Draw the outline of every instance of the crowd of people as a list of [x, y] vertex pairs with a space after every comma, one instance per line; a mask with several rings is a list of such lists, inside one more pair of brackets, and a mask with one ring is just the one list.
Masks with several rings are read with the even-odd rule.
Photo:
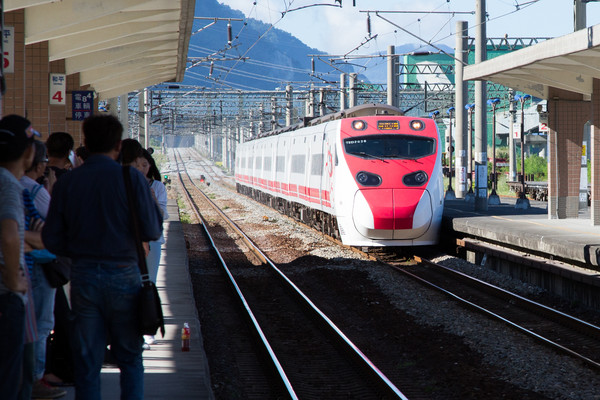
[[[143, 399], [143, 374], [142, 351], [154, 343], [154, 336], [141, 336], [137, 315], [141, 279], [131, 214], [137, 216], [151, 281], [156, 281], [163, 238], [162, 223], [167, 217], [167, 195], [160, 173], [150, 152], [134, 139], [122, 139], [123, 128], [118, 119], [110, 115], [97, 115], [87, 118], [82, 125], [84, 144], [75, 150], [73, 137], [67, 132], [53, 132], [44, 143], [27, 118], [9, 114], [0, 120], [0, 339], [0, 400], [58, 398], [66, 394], [63, 385], [75, 385], [76, 399], [100, 400], [100, 372], [109, 345], [111, 357], [121, 370], [121, 399]], [[130, 174], [135, 201], [135, 210], [129, 210], [123, 174]]]

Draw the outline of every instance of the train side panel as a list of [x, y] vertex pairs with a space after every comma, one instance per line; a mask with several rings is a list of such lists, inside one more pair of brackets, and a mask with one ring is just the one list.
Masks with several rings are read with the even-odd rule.
[[345, 244], [356, 246], [406, 246], [434, 244], [438, 242], [443, 208], [443, 186], [439, 132], [433, 119], [403, 117], [398, 114], [388, 113], [374, 115], [366, 113], [359, 117], [346, 117], [258, 139], [241, 144], [238, 155], [242, 160], [236, 163], [236, 181], [240, 191], [276, 208], [286, 214], [310, 224], [325, 233], [341, 238]]

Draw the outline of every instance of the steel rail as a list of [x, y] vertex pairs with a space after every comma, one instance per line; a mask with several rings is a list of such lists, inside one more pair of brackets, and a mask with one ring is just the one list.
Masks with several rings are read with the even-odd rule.
[[215, 203], [198, 188], [204, 198], [227, 223], [243, 240], [256, 255], [268, 265], [293, 292], [300, 299], [301, 299], [306, 307], [318, 315], [326, 328], [338, 338], [342, 339], [343, 343], [347, 346], [346, 349], [361, 363], [363, 368], [373, 376], [381, 383], [381, 387], [385, 390], [387, 394], [403, 400], [409, 400], [362, 352], [312, 301], [283, 273], [237, 225], [227, 215], [223, 213]]
[[[189, 204], [193, 207], [194, 212], [200, 221], [204, 231], [208, 238], [220, 261], [222, 266], [235, 290], [241, 303], [262, 343], [272, 362], [290, 399], [297, 400], [298, 398], [283, 368], [251, 309], [236, 281], [216, 245], [207, 227], [206, 222], [199, 211], [198, 207], [192, 199], [190, 194], [183, 182], [179, 168], [179, 163], [177, 160], [177, 154], [181, 158], [180, 154], [176, 153], [175, 157], [180, 184]], [[185, 164], [181, 161], [185, 169]]]
[[[419, 257], [415, 257], [416, 261], [426, 264], [469, 283], [471, 285], [480, 287], [489, 292], [494, 292], [492, 295], [506, 299], [512, 303], [520, 303], [522, 307], [533, 308], [543, 311], [544, 314], [553, 314], [553, 320], [568, 320], [570, 325], [577, 324], [588, 331], [593, 330], [595, 334], [590, 336], [600, 337], [600, 328], [591, 324], [558, 311], [488, 283], [425, 259]], [[385, 264], [394, 269], [405, 274], [427, 286], [431, 287], [488, 316], [497, 319], [535, 339], [549, 346], [572, 356], [582, 361], [596, 369], [600, 369], [600, 363], [539, 334], [492, 311], [460, 296], [453, 292], [423, 278], [403, 268], [398, 267], [385, 262]]]

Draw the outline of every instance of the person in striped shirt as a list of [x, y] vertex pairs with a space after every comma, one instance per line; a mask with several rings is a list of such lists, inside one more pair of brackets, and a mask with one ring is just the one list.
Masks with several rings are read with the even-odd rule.
[[[23, 351], [26, 338], [25, 321], [25, 314], [30, 286], [24, 255], [25, 250], [25, 229], [22, 187], [19, 180], [31, 165], [35, 153], [34, 144], [34, 137], [40, 135], [32, 129], [30, 121], [18, 115], [8, 115], [0, 120], [0, 338], [0, 355], [0, 398], [8, 400], [16, 399], [20, 389], [23, 359]], [[27, 335], [29, 340], [35, 339], [31, 335]]]

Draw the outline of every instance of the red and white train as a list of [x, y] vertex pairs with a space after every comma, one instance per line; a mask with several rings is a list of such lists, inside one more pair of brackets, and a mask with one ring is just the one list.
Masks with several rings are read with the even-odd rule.
[[399, 109], [386, 105], [368, 104], [311, 120], [306, 126], [288, 127], [238, 145], [236, 152], [235, 171], [237, 190], [341, 240], [345, 244], [355, 246], [407, 246], [430, 245], [438, 243], [444, 197], [441, 160], [441, 145], [436, 123], [431, 119], [403, 116]]

